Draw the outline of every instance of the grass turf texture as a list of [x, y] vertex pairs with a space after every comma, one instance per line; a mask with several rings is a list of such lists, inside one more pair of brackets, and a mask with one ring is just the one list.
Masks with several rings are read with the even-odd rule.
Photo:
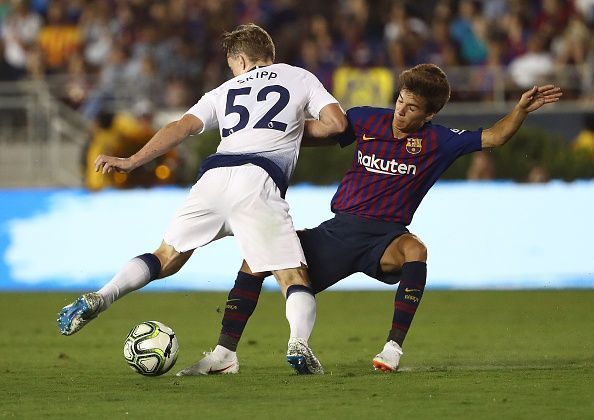
[[[0, 313], [2, 321], [0, 369], [0, 417], [38, 418], [42, 417], [129, 418], [366, 418], [371, 419], [392, 418], [594, 418], [594, 291], [451, 292], [427, 291], [405, 344], [400, 373], [388, 374], [372, 371], [371, 358], [381, 350], [392, 317], [393, 293], [378, 292], [329, 292], [318, 295], [318, 320], [310, 343], [328, 373], [323, 376], [298, 376], [292, 373], [285, 358], [288, 327], [284, 315], [284, 303], [279, 293], [264, 293], [239, 348], [241, 370], [239, 375], [177, 378], [174, 373], [201, 358], [201, 352], [215, 346], [226, 295], [221, 293], [138, 293], [126, 297], [73, 337], [59, 336], [55, 320], [58, 310], [77, 296], [64, 293], [28, 294], [0, 293]], [[131, 327], [144, 320], [158, 320], [172, 326], [181, 342], [177, 365], [161, 378], [142, 377], [128, 368], [122, 356], [123, 341]]]

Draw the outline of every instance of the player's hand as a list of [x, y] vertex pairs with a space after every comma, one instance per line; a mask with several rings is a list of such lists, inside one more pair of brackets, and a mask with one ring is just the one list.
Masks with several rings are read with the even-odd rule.
[[119, 172], [127, 173], [134, 169], [134, 167], [130, 159], [131, 158], [120, 158], [111, 156], [103, 155], [99, 155], [95, 161], [95, 168], [96, 172], [100, 171], [104, 174], [110, 173], [114, 171]]
[[550, 103], [557, 102], [563, 94], [560, 88], [553, 85], [546, 85], [542, 86], [535, 86], [531, 89], [523, 93], [518, 103], [518, 106], [527, 112], [535, 111], [545, 104]]

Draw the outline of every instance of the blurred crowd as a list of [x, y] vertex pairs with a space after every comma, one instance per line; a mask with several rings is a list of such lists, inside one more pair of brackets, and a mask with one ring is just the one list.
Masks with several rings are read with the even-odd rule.
[[492, 94], [493, 72], [505, 69], [512, 87], [523, 89], [553, 74], [559, 65], [577, 65], [590, 75], [564, 71], [565, 77], [575, 78], [567, 94], [577, 96], [592, 94], [591, 70], [594, 65], [594, 0], [376, 0], [100, 0], [0, 0], [1, 55], [0, 80], [62, 78], [60, 97], [93, 119], [108, 100], [119, 97], [150, 101], [157, 107], [182, 108], [190, 106], [206, 91], [217, 86], [230, 75], [219, 42], [221, 34], [241, 23], [254, 22], [263, 26], [272, 34], [277, 46], [277, 61], [302, 66], [313, 72], [331, 90], [336, 69], [342, 66], [361, 68], [382, 66], [395, 72], [421, 62], [432, 62], [449, 69], [465, 66], [475, 66], [470, 79], [462, 73], [450, 72], [453, 87], [470, 84], [476, 87], [471, 95], [454, 89], [453, 100], [486, 99]]
[[[594, 0], [170, 0], [0, 0], [0, 81], [34, 80], [44, 81], [57, 97], [95, 123], [95, 138], [90, 143], [86, 157], [89, 169], [98, 152], [133, 153], [154, 133], [153, 109], [187, 109], [205, 93], [231, 76], [220, 43], [221, 34], [242, 23], [255, 22], [270, 31], [277, 48], [277, 61], [301, 66], [315, 74], [329, 90], [338, 93], [337, 85], [350, 86], [349, 82], [339, 81], [340, 69], [380, 69], [395, 76], [403, 69], [422, 62], [431, 62], [444, 67], [452, 85], [452, 101], [494, 100], [495, 92], [505, 92], [506, 98], [538, 83], [551, 81], [563, 87], [566, 99], [593, 101], [594, 55]], [[150, 170], [153, 182], [175, 182], [174, 170], [180, 167], [180, 157], [170, 156]], [[488, 154], [476, 155], [467, 175], [469, 179], [487, 179], [497, 176]], [[96, 177], [90, 169], [86, 183], [91, 189], [130, 184], [130, 179]], [[546, 172], [536, 168], [530, 179], [541, 181], [549, 179]], [[583, 143], [593, 147], [594, 141], [589, 137]], [[393, 85], [383, 88], [392, 95]], [[364, 79], [372, 77], [371, 72], [362, 74]]]

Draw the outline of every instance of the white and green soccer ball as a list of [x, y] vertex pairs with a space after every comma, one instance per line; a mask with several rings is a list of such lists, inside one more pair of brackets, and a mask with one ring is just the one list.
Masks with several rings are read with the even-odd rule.
[[126, 338], [123, 352], [128, 365], [135, 371], [143, 375], [152, 376], [157, 376], [165, 373], [171, 369], [176, 362], [179, 348], [178, 341], [173, 330], [169, 327], [162, 323], [157, 321], [147, 321], [134, 326]]

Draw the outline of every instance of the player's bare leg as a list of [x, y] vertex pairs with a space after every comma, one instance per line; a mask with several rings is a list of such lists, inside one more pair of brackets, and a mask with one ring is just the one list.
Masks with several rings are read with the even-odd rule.
[[169, 276], [177, 272], [192, 255], [193, 251], [180, 253], [163, 241], [159, 248], [153, 253], [144, 254], [132, 259], [104, 286], [99, 291], [84, 294], [72, 303], [64, 307], [58, 315], [58, 324], [60, 331], [63, 335], [71, 335], [77, 332], [111, 305], [114, 301], [135, 290], [142, 288], [153, 280]]
[[405, 338], [421, 300], [426, 281], [426, 270], [427, 250], [424, 244], [415, 236], [411, 234], [405, 234], [395, 239], [387, 248], [380, 261], [382, 272], [401, 272], [401, 279], [396, 293], [392, 326], [383, 349], [373, 360], [374, 369], [392, 373], [398, 369], [400, 359], [403, 354], [402, 347]]

